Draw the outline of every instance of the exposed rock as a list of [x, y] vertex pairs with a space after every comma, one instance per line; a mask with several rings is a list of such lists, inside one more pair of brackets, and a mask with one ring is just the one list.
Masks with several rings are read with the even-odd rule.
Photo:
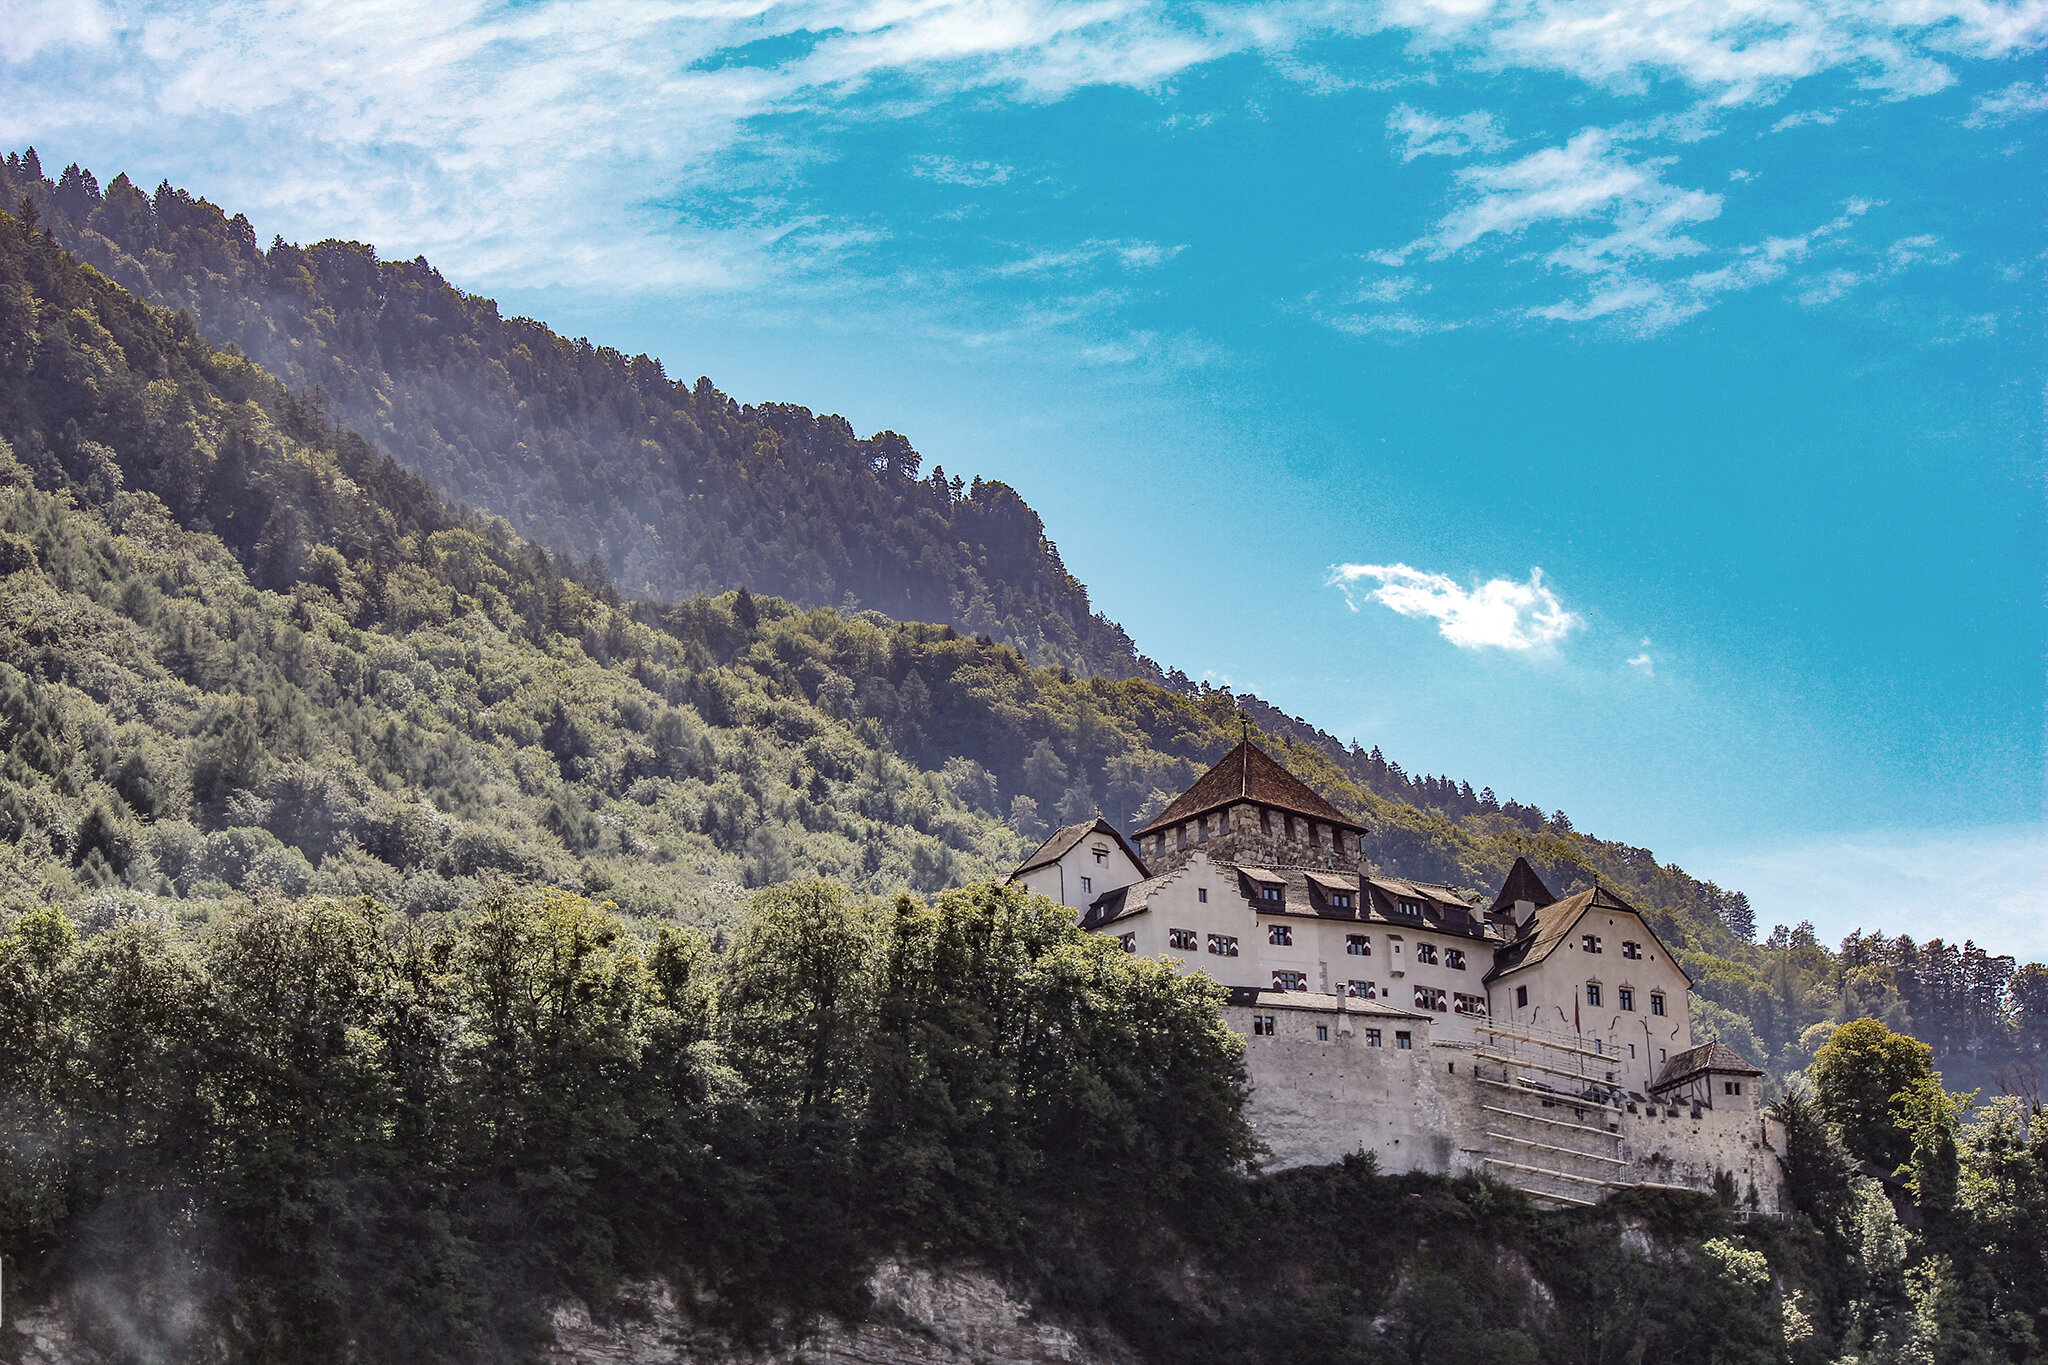
[[581, 1304], [563, 1305], [552, 1314], [555, 1343], [547, 1358], [559, 1365], [864, 1365], [1123, 1365], [1132, 1359], [1124, 1350], [1084, 1342], [1075, 1331], [1042, 1319], [991, 1276], [977, 1271], [943, 1271], [892, 1261], [878, 1267], [868, 1282], [874, 1301], [874, 1320], [858, 1324], [822, 1323], [796, 1343], [758, 1353], [741, 1348], [724, 1335], [696, 1326], [682, 1313], [669, 1286], [654, 1281], [629, 1285], [600, 1322]]

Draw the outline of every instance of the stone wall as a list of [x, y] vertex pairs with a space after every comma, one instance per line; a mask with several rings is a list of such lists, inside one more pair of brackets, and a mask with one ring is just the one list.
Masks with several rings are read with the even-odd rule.
[[[1175, 830], [1164, 832], [1161, 852], [1151, 853], [1141, 842], [1140, 853], [1153, 875], [1181, 866], [1198, 850], [1219, 862], [1241, 862], [1249, 866], [1329, 868], [1350, 873], [1365, 870], [1366, 859], [1357, 849], [1356, 835], [1347, 836], [1343, 852], [1332, 847], [1333, 827], [1317, 824], [1318, 839], [1309, 839], [1310, 823], [1305, 817], [1294, 817], [1291, 825], [1297, 837], [1286, 837], [1287, 823], [1277, 811], [1271, 815], [1270, 829], [1262, 828], [1257, 806], [1241, 804], [1187, 823], [1188, 837], [1186, 848], [1177, 848]], [[1197, 838], [1197, 824], [1208, 825], [1207, 838]]]
[[[1376, 1154], [1382, 1172], [1453, 1171], [1456, 1153], [1442, 1099], [1430, 1070], [1439, 1063], [1429, 1042], [1429, 1020], [1360, 1012], [1235, 1006], [1224, 1010], [1227, 1023], [1246, 1036], [1246, 1064], [1252, 1087], [1247, 1114], [1270, 1153], [1265, 1164], [1272, 1168], [1329, 1163], [1359, 1150]], [[1255, 1013], [1274, 1019], [1272, 1036], [1253, 1036], [1251, 1021]], [[1409, 1032], [1413, 1048], [1399, 1049], [1396, 1034]], [[1379, 1030], [1380, 1046], [1369, 1046], [1369, 1030]], [[1328, 1040], [1317, 1039], [1317, 1027], [1328, 1029]]]
[[[1486, 1174], [1553, 1202], [1591, 1204], [1627, 1185], [1667, 1186], [1712, 1193], [1717, 1175], [1726, 1172], [1745, 1205], [1753, 1188], [1760, 1212], [1783, 1210], [1782, 1141], [1775, 1124], [1749, 1102], [1726, 1109], [1606, 1104], [1555, 1090], [1527, 1088], [1472, 1047], [1430, 1041], [1427, 1020], [1411, 1023], [1350, 1011], [1258, 1007], [1225, 1009], [1226, 1022], [1245, 1036], [1250, 1120], [1270, 1152], [1265, 1164], [1272, 1169], [1334, 1162], [1353, 1152], [1372, 1152], [1386, 1173]], [[1253, 1035], [1251, 1020], [1256, 1012], [1273, 1018], [1272, 1035]], [[1395, 1028], [1412, 1032], [1413, 1050], [1395, 1047]], [[1367, 1047], [1366, 1028], [1382, 1028], [1381, 1047]]]

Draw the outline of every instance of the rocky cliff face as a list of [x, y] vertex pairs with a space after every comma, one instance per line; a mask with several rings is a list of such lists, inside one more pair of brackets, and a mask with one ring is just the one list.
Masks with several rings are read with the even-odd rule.
[[[546, 1358], [550, 1365], [899, 1365], [1133, 1365], [1134, 1357], [1113, 1340], [1105, 1342], [1043, 1317], [985, 1272], [888, 1261], [878, 1266], [868, 1281], [874, 1304], [871, 1320], [856, 1325], [826, 1321], [781, 1346], [756, 1350], [690, 1320], [667, 1285], [657, 1281], [631, 1283], [599, 1314], [580, 1303], [559, 1305], [551, 1315], [555, 1341]], [[109, 1320], [102, 1304], [75, 1295], [9, 1319], [14, 1339], [0, 1342], [0, 1358], [26, 1365], [111, 1365], [127, 1361], [202, 1361], [219, 1355], [197, 1322], [139, 1324]]]
[[890, 1260], [875, 1269], [868, 1286], [874, 1300], [873, 1319], [859, 1324], [822, 1323], [794, 1343], [757, 1353], [690, 1322], [666, 1284], [648, 1282], [628, 1286], [599, 1319], [582, 1304], [563, 1305], [552, 1314], [556, 1342], [548, 1357], [552, 1365], [808, 1365], [1127, 1365], [1133, 1358], [1113, 1342], [1085, 1341], [1074, 1329], [1042, 1318], [985, 1272], [945, 1270]]

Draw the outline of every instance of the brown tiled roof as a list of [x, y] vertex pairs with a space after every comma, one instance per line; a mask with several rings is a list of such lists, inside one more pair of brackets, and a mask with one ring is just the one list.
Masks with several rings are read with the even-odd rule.
[[1081, 921], [1081, 928], [1094, 930], [1120, 919], [1148, 910], [1150, 896], [1171, 881], [1184, 869], [1176, 870], [1102, 893], [1084, 911]]
[[1134, 837], [1142, 836], [1241, 801], [1251, 801], [1363, 834], [1364, 827], [1338, 810], [1253, 743], [1247, 740], [1240, 742]]
[[[1488, 937], [1488, 927], [1453, 889], [1444, 885], [1391, 877], [1373, 877], [1366, 880], [1370, 891], [1363, 918], [1395, 926], [1481, 938]], [[1423, 910], [1420, 917], [1400, 913], [1397, 906], [1403, 900], [1419, 904]]]
[[1678, 1053], [1665, 1064], [1651, 1088], [1653, 1094], [1680, 1084], [1698, 1075], [1711, 1072], [1756, 1076], [1764, 1074], [1762, 1069], [1751, 1065], [1720, 1041], [1715, 1040]]
[[1524, 857], [1517, 856], [1498, 894], [1489, 909], [1489, 913], [1513, 909], [1517, 901], [1532, 901], [1538, 908], [1555, 903], [1557, 899], [1548, 889]]
[[[1566, 942], [1581, 916], [1592, 910], [1613, 910], [1641, 916], [1634, 908], [1612, 891], [1597, 885], [1551, 904], [1539, 907], [1512, 941], [1496, 951], [1494, 965], [1484, 978], [1489, 982], [1511, 971], [1543, 961], [1559, 944]], [[1642, 920], [1645, 932], [1690, 985], [1690, 978], [1678, 961], [1657, 939], [1646, 920]]]
[[1141, 877], [1147, 875], [1147, 869], [1135, 850], [1114, 827], [1098, 816], [1095, 820], [1062, 827], [1052, 835], [1011, 874], [1011, 880], [1037, 868], [1053, 864], [1092, 833], [1102, 833], [1111, 838], [1139, 869]]

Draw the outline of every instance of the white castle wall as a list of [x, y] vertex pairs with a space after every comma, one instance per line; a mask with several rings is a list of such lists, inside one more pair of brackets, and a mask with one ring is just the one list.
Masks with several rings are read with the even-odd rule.
[[[1225, 1020], [1246, 1038], [1245, 1061], [1252, 1088], [1247, 1113], [1268, 1151], [1268, 1169], [1335, 1162], [1354, 1152], [1372, 1152], [1386, 1173], [1487, 1174], [1546, 1198], [1593, 1204], [1626, 1185], [1679, 1187], [1712, 1194], [1718, 1173], [1729, 1175], [1744, 1206], [1753, 1187], [1760, 1212], [1776, 1213], [1785, 1207], [1778, 1126], [1755, 1108], [1753, 1089], [1724, 1108], [1600, 1106], [1574, 1097], [1501, 1084], [1506, 1072], [1470, 1047], [1434, 1044], [1427, 1021], [1393, 1011], [1321, 1008], [1300, 1003], [1227, 1007]], [[1272, 1035], [1253, 1034], [1254, 1015], [1273, 1019]], [[1412, 1033], [1412, 1051], [1395, 1047], [1396, 1030]], [[1368, 1028], [1381, 1029], [1381, 1047], [1365, 1046]]]

